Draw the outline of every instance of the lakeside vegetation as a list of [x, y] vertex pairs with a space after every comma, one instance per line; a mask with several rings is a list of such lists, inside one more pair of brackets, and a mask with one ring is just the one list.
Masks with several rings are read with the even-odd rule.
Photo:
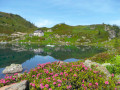
[[[50, 44], [55, 45], [88, 45], [92, 46], [105, 47], [110, 48], [106, 51], [98, 54], [91, 53], [91, 50], [86, 52], [89, 52], [88, 56], [92, 56], [90, 55], [93, 54], [95, 55], [93, 57], [89, 57], [84, 60], [89, 59], [93, 61], [102, 64], [107, 63], [111, 64], [105, 66], [108, 70], [114, 76], [107, 80], [105, 75], [99, 71], [94, 68], [93, 67], [91, 71], [88, 67], [83, 66], [82, 62], [78, 61], [79, 62], [74, 62], [59, 66], [59, 63], [53, 62], [55, 63], [49, 64], [51, 63], [44, 64], [40, 64], [39, 66], [32, 70], [28, 73], [25, 72], [22, 76], [18, 78], [16, 73], [16, 76], [5, 76], [8, 78], [4, 79], [0, 79], [0, 87], [4, 86], [5, 85], [13, 83], [18, 82], [25, 79], [30, 81], [30, 89], [34, 90], [35, 89], [42, 89], [46, 90], [47, 89], [52, 90], [56, 89], [60, 90], [65, 89], [63, 90], [69, 89], [67, 90], [79, 89], [83, 90], [87, 88], [88, 90], [91, 89], [101, 89], [105, 90], [109, 89], [113, 90], [116, 88], [120, 88], [120, 58], [120, 30], [119, 26], [113, 25], [101, 24], [87, 25], [71, 26], [64, 23], [58, 24], [50, 28], [45, 27], [41, 28], [38, 28], [18, 15], [11, 14], [0, 12], [0, 41], [14, 43], [21, 43], [25, 44], [27, 43], [31, 44], [34, 43], [38, 43], [42, 45], [46, 45]], [[30, 36], [33, 32], [38, 29], [39, 30], [43, 30], [44, 34], [45, 35], [41, 37], [35, 36]], [[108, 26], [110, 30], [114, 30], [115, 32], [115, 38], [110, 39], [110, 35], [107, 30], [106, 32], [105, 30], [105, 26]], [[16, 38], [11, 37], [14, 32], [18, 32], [27, 33], [24, 37], [14, 37]], [[28, 53], [24, 52], [20, 54], [31, 54], [32, 57], [34, 54], [30, 52]], [[63, 51], [64, 57], [68, 57], [66, 51], [65, 55]], [[12, 57], [8, 57], [10, 56], [6, 57], [14, 60], [16, 58]], [[56, 57], [55, 55], [56, 51], [53, 51], [53, 56]], [[50, 52], [48, 48], [45, 49], [46, 53], [47, 51]], [[52, 32], [48, 32], [47, 30], [52, 30]], [[64, 58], [62, 57], [58, 57], [62, 60]], [[71, 67], [71, 65], [75, 65], [75, 67]], [[4, 55], [2, 59], [1, 57], [1, 62], [4, 57]], [[76, 56], [72, 54], [71, 54], [71, 56]], [[77, 65], [81, 65], [78, 68]], [[97, 70], [97, 73], [93, 72]], [[53, 69], [48, 69], [48, 68], [52, 68]], [[80, 51], [78, 51], [79, 55]], [[54, 75], [55, 78], [53, 78]], [[57, 52], [60, 53], [62, 52]], [[95, 76], [97, 75], [98, 77]]]
[[22, 80], [29, 80], [30, 84], [30, 90], [36, 90], [34, 89], [41, 90], [72, 90], [76, 89], [85, 90], [94, 90], [98, 89], [107, 90], [117, 90], [118, 86], [119, 86], [120, 82], [117, 82], [115, 76], [114, 78], [114, 73], [108, 80], [105, 74], [96, 69], [97, 66], [92, 66], [92, 68], [91, 69], [85, 66], [84, 65], [82, 62], [78, 61], [79, 62], [65, 63], [67, 64], [59, 62], [48, 63], [50, 62], [43, 64], [39, 64], [37, 65], [39, 66], [34, 69], [30, 70], [30, 72], [26, 73], [26, 72], [22, 75], [19, 78], [17, 73], [13, 75], [16, 75], [14, 76], [10, 76], [6, 75], [5, 79], [1, 79], [0, 82], [0, 87], [8, 84], [18, 82]]

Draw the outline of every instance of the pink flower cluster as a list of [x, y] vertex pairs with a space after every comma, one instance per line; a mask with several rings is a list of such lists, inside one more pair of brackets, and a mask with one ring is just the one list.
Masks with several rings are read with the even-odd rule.
[[[77, 65], [74, 65], [74, 63], [70, 63], [64, 65], [63, 63], [59, 62], [54, 62], [52, 63], [38, 64], [38, 67], [37, 67], [29, 72], [27, 75], [27, 73], [23, 74], [19, 79], [16, 72], [16, 74], [14, 74], [16, 77], [6, 75], [5, 78], [6, 79], [0, 79], [0, 84], [3, 85], [1, 84], [11, 83], [9, 82], [14, 81], [20, 79], [18, 80], [23, 80], [27, 79], [30, 80], [30, 87], [34, 88], [33, 89], [52, 90], [52, 89], [55, 90], [55, 89], [58, 90], [62, 88], [64, 86], [65, 89], [68, 90], [72, 90], [76, 88], [78, 89], [81, 88], [84, 90], [86, 90], [90, 88], [91, 90], [98, 89], [101, 84], [100, 82], [99, 84], [99, 80], [101, 80], [102, 84], [104, 87], [112, 84], [108, 81], [110, 80], [106, 81], [104, 79], [100, 79], [105, 75], [94, 69], [90, 69], [87, 67], [82, 63], [75, 63]], [[112, 74], [112, 79], [114, 79], [114, 74]], [[119, 84], [120, 84], [120, 82], [116, 83]], [[85, 76], [88, 75], [90, 76]]]

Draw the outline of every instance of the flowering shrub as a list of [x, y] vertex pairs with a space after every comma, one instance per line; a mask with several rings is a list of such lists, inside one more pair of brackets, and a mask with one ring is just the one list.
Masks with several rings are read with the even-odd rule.
[[106, 79], [106, 78], [105, 74], [101, 72], [96, 70], [96, 67], [94, 67], [91, 69], [90, 69], [83, 64], [82, 62], [78, 61], [79, 62], [65, 63], [57, 62], [41, 64], [38, 64], [38, 67], [34, 68], [36, 69], [31, 69], [28, 73], [26, 72], [22, 75], [19, 78], [17, 74], [13, 75], [15, 76], [10, 76], [6, 75], [5, 79], [1, 79], [0, 82], [0, 87], [4, 86], [4, 85], [16, 82], [23, 80], [28, 80], [30, 83], [30, 90], [72, 90], [76, 89], [83, 90], [114, 90], [115, 88], [115, 83], [116, 83], [113, 75], [108, 79], [110, 80]]

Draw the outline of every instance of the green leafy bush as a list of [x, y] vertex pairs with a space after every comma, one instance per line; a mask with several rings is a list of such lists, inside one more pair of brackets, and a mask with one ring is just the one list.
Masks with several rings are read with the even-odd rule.
[[38, 64], [38, 67], [29, 71], [28, 73], [26, 72], [22, 75], [19, 78], [16, 73], [14, 77], [6, 75], [5, 79], [1, 79], [0, 82], [0, 87], [14, 82], [18, 82], [22, 80], [28, 80], [30, 83], [30, 90], [75, 90], [73, 89], [82, 90], [114, 90], [115, 86], [115, 81], [114, 77], [110, 77], [109, 80], [107, 79], [105, 74], [97, 70], [96, 69], [97, 66], [96, 66], [91, 69], [90, 69], [83, 64], [83, 63], [79, 61], [77, 62], [69, 63], [57, 62], [41, 64]]
[[113, 73], [116, 74], [120, 74], [120, 65], [110, 65], [106, 66], [106, 67], [111, 74]]
[[96, 55], [95, 56], [90, 58], [90, 60], [92, 60], [99, 63], [104, 63], [108, 60], [109, 60], [113, 57], [115, 56], [112, 54], [106, 53], [108, 52], [102, 52], [104, 53], [100, 53]]
[[109, 71], [110, 73], [119, 74], [120, 74], [120, 55], [116, 55], [116, 56], [108, 61], [109, 62], [114, 65], [106, 66], [106, 67]]

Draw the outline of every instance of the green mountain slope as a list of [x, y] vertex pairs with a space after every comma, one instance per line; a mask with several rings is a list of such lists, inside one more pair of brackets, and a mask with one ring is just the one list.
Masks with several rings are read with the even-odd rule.
[[[32, 39], [34, 40], [31, 41], [34, 42], [32, 41], [41, 41], [41, 42], [45, 40], [46, 43], [51, 43], [55, 41], [57, 44], [57, 42], [61, 43], [63, 42], [78, 43], [89, 43], [102, 42], [108, 40], [109, 34], [106, 30], [105, 32], [105, 24], [88, 25], [87, 25], [71, 26], [63, 23], [62, 24], [58, 24], [54, 26], [51, 28], [40, 28], [38, 29], [44, 30], [45, 35], [42, 37], [40, 38], [42, 39], [38, 38], [40, 40], [38, 40], [33, 39], [34, 37]], [[47, 30], [48, 30], [50, 29], [53, 31], [51, 32], [47, 32]], [[109, 24], [108, 26], [110, 26]]]
[[[44, 32], [44, 36], [40, 37], [35, 36], [29, 37], [29, 35], [27, 36], [26, 37], [24, 40], [20, 40], [20, 42], [29, 42], [27, 41], [31, 42], [45, 44], [65, 44], [63, 45], [68, 44], [86, 44], [90, 43], [89, 44], [101, 42], [105, 42], [109, 40], [111, 36], [111, 35], [113, 36], [115, 32], [116, 35], [114, 36], [120, 36], [119, 34], [120, 30], [118, 26], [113, 25], [101, 24], [85, 25], [71, 26], [64, 23], [60, 23], [62, 24], [58, 24], [50, 28], [45, 27], [41, 28], [38, 28], [38, 30], [43, 30]], [[112, 32], [110, 36], [109, 30], [110, 31], [111, 31], [112, 29]]]
[[[25, 19], [18, 15], [8, 13], [0, 12], [0, 41], [3, 42], [9, 41], [16, 42], [16, 41], [23, 42], [31, 42], [45, 44], [82, 44], [95, 43], [107, 41], [109, 40], [110, 34], [108, 31], [113, 30], [112, 34], [116, 33], [116, 35], [115, 36], [120, 38], [120, 28], [118, 26], [112, 25], [103, 24], [85, 25], [71, 26], [64, 23], [58, 24], [50, 28], [45, 27], [41, 28], [38, 28], [28, 21], [25, 20]], [[33, 33], [36, 29], [40, 30], [39, 29], [44, 31], [44, 36], [40, 37], [34, 36], [30, 36], [34, 34]], [[28, 33], [26, 34], [28, 35], [20, 36], [16, 37], [18, 36], [12, 37], [18, 32]], [[109, 30], [106, 30], [106, 27], [109, 28]], [[29, 35], [30, 33], [31, 35]]]
[[10, 34], [16, 32], [31, 32], [35, 30], [36, 28], [36, 26], [35, 26], [31, 23], [28, 21], [27, 21], [23, 18], [21, 16], [9, 13], [0, 12], [0, 33]]

